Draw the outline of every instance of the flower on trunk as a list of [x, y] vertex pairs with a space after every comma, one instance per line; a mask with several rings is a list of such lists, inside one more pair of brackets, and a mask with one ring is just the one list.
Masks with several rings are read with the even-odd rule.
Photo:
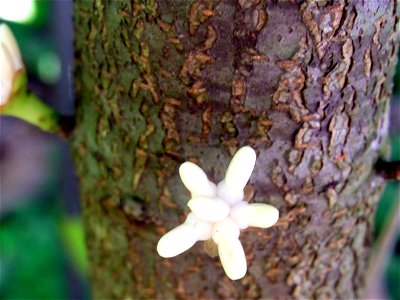
[[24, 66], [19, 49], [18, 45], [12, 32], [8, 26], [4, 23], [0, 25], [0, 108], [8, 103], [11, 99], [13, 94], [18, 88], [19, 83], [17, 79], [19, 74], [23, 73]]
[[198, 241], [205, 241], [211, 239], [217, 244], [219, 257], [226, 274], [230, 279], [235, 280], [242, 278], [246, 274], [247, 264], [243, 247], [239, 240], [240, 230], [251, 226], [266, 228], [275, 224], [279, 217], [279, 212], [274, 206], [258, 203], [249, 204], [244, 199], [244, 189], [253, 171], [256, 159], [256, 153], [251, 147], [245, 146], [238, 150], [229, 165], [224, 179], [216, 185], [208, 180], [207, 176], [201, 168], [192, 162], [186, 162], [181, 165], [179, 172], [182, 181], [191, 193], [191, 198], [187, 204], [191, 211], [184, 223], [171, 230], [160, 239], [157, 246], [157, 250], [160, 256], [167, 258], [178, 255], [192, 247]]

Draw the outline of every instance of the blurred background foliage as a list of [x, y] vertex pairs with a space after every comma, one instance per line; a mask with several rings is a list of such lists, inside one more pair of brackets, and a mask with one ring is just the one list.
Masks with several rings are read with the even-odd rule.
[[[73, 172], [67, 146], [56, 138], [45, 134], [27, 124], [13, 118], [1, 117], [0, 122], [0, 244], [0, 299], [91, 299], [87, 277], [88, 266], [84, 244], [84, 234], [79, 209], [77, 181]], [[0, 0], [0, 21], [8, 23], [16, 36], [29, 74], [29, 87], [42, 98], [65, 115], [73, 115], [73, 96], [71, 75], [73, 54], [72, 1]], [[397, 231], [391, 257], [387, 259], [382, 290], [392, 299], [400, 299], [400, 235]], [[398, 182], [389, 182], [377, 209], [374, 236], [376, 241], [384, 234], [388, 217], [396, 207], [396, 202], [400, 201], [400, 186]], [[391, 113], [390, 139], [391, 143], [391, 160], [400, 160], [400, 64], [398, 64]]]
[[[399, 181], [392, 181], [387, 184], [384, 192], [378, 206], [375, 217], [375, 232], [374, 236], [376, 242], [380, 236], [385, 235], [386, 224], [389, 216], [394, 213], [397, 219], [397, 223], [393, 246], [390, 257], [387, 260], [385, 268], [384, 280], [387, 296], [394, 300], [400, 299], [400, 225], [400, 212], [398, 210], [400, 199], [400, 185]], [[391, 149], [390, 161], [400, 161], [400, 51], [398, 54], [398, 62], [396, 68], [396, 72], [394, 80], [393, 97], [391, 104], [391, 111], [389, 135]]]
[[[88, 267], [84, 242], [84, 234], [79, 209], [79, 197], [77, 183], [67, 145], [55, 136], [50, 136], [19, 120], [9, 117], [0, 117], [0, 124], [0, 276], [0, 299], [90, 299], [90, 295], [87, 272]], [[29, 77], [29, 86], [39, 97], [65, 115], [73, 115], [72, 65], [73, 51], [72, 13], [72, 1], [0, 0], [0, 22], [7, 22], [17, 39]]]

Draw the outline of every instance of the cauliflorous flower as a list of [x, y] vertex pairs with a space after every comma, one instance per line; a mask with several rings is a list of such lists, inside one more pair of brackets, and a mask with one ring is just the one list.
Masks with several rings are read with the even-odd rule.
[[179, 172], [182, 181], [191, 193], [192, 197], [187, 204], [191, 211], [185, 222], [165, 234], [158, 242], [157, 249], [160, 256], [167, 258], [178, 255], [192, 247], [198, 241], [205, 241], [211, 239], [217, 244], [221, 262], [226, 274], [230, 279], [235, 280], [242, 278], [247, 272], [247, 264], [243, 247], [239, 240], [240, 230], [251, 226], [266, 228], [275, 224], [279, 217], [279, 211], [271, 205], [256, 203], [250, 204], [243, 200], [245, 187], [253, 171], [256, 159], [256, 153], [251, 147], [245, 146], [238, 150], [229, 165], [224, 179], [217, 185], [208, 180], [207, 176], [202, 169], [192, 162], [186, 162], [181, 165]]
[[0, 107], [3, 106], [9, 102], [15, 87], [14, 86], [17, 76], [24, 68], [23, 62], [21, 56], [18, 45], [13, 34], [10, 29], [5, 23], [0, 24]]

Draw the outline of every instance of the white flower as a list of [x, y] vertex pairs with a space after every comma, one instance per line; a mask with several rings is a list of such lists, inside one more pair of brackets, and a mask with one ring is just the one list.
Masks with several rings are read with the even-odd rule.
[[16, 75], [20, 71], [24, 69], [24, 67], [18, 45], [13, 34], [10, 29], [5, 23], [0, 24], [0, 106], [4, 105], [8, 102], [13, 91], [13, 87]]
[[217, 186], [208, 180], [207, 176], [202, 169], [192, 162], [184, 162], [179, 169], [181, 180], [191, 193], [192, 198], [188, 201], [188, 206], [192, 212], [188, 216], [185, 222], [167, 233], [158, 241], [157, 250], [160, 256], [168, 258], [178, 255], [192, 247], [196, 242], [211, 239], [217, 244], [221, 263], [228, 277], [233, 280], [241, 279], [247, 271], [247, 263], [242, 245], [239, 240], [240, 230], [252, 226], [266, 228], [275, 224], [279, 217], [279, 211], [273, 206], [259, 203], [249, 204], [243, 200], [244, 194], [243, 190], [247, 183], [254, 168], [256, 157], [255, 151], [247, 145], [238, 150], [228, 167], [225, 177]]

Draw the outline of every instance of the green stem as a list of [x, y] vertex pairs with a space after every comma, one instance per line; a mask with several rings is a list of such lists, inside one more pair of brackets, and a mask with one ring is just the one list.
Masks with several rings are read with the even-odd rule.
[[60, 131], [61, 127], [59, 123], [60, 115], [55, 110], [44, 103], [33, 93], [20, 93], [8, 104], [7, 104], [1, 112], [1, 115], [7, 115], [16, 117], [21, 119], [40, 128], [42, 130], [46, 132], [53, 133]]

